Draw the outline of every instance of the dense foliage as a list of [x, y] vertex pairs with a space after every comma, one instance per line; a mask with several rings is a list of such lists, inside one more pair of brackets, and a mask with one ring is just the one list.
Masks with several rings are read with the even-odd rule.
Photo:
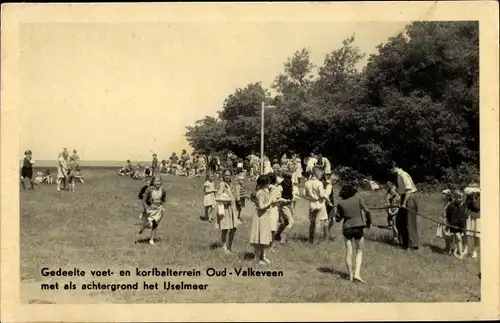
[[440, 182], [462, 184], [476, 174], [479, 166], [479, 31], [477, 22], [416, 22], [407, 26], [405, 32], [393, 37], [378, 47], [378, 52], [370, 56], [362, 72], [355, 69], [364, 56], [355, 45], [354, 36], [344, 40], [342, 46], [326, 55], [323, 65], [316, 69], [310, 61], [309, 52], [305, 49], [297, 51], [285, 64], [283, 73], [277, 76], [272, 88], [280, 94], [274, 98], [258, 83], [252, 83], [228, 96], [217, 119], [207, 117], [188, 129], [186, 135], [194, 149], [206, 152], [230, 150], [241, 156], [260, 151], [260, 108], [262, 100], [277, 107], [265, 111], [265, 133], [266, 155], [278, 156], [285, 152], [294, 152], [304, 156], [315, 150], [328, 157], [336, 167], [347, 167], [376, 180], [386, 180], [386, 163], [392, 159], [413, 175], [414, 181], [432, 183]]

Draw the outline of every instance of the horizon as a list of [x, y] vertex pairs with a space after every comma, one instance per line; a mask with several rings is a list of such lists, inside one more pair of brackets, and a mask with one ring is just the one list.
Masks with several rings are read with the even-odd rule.
[[409, 22], [395, 22], [329, 23], [229, 23], [203, 23], [131, 23], [123, 24], [77, 23], [65, 24], [63, 29], [59, 23], [24, 24], [20, 30], [20, 82], [21, 92], [20, 119], [20, 153], [27, 149], [31, 149], [35, 160], [52, 160], [66, 146], [69, 151], [76, 149], [82, 159], [101, 161], [134, 160], [149, 160], [153, 152], [164, 158], [183, 149], [193, 151], [185, 137], [186, 126], [193, 124], [207, 115], [214, 116], [222, 108], [224, 100], [238, 88], [243, 88], [250, 83], [261, 82], [264, 88], [269, 89], [276, 76], [283, 71], [285, 62], [296, 51], [306, 47], [310, 52], [312, 63], [318, 67], [322, 65], [326, 54], [340, 47], [343, 40], [355, 34], [355, 44], [366, 55], [359, 68], [365, 64], [369, 56], [377, 51], [375, 47], [402, 31]]

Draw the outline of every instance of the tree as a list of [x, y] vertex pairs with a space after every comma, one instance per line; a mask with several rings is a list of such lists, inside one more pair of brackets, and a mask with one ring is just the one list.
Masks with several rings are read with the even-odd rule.
[[187, 126], [186, 137], [190, 145], [197, 151], [204, 154], [208, 154], [216, 152], [224, 148], [226, 135], [225, 129], [226, 129], [225, 121], [213, 117], [207, 116], [205, 118], [197, 121], [194, 126]]

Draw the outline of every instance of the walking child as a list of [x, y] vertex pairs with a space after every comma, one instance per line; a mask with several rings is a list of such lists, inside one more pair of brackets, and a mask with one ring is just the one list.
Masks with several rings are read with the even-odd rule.
[[[364, 237], [363, 229], [371, 227], [371, 214], [364, 201], [357, 193], [357, 191], [354, 185], [344, 185], [341, 190], [340, 195], [341, 200], [338, 202], [336, 216], [336, 221], [340, 223], [343, 219], [343, 234], [345, 239], [346, 251], [346, 264], [348, 269], [349, 279], [351, 281], [365, 282], [360, 275], [360, 271], [363, 257]], [[356, 251], [355, 262], [355, 269], [353, 273], [353, 265], [352, 260], [353, 250], [352, 241], [354, 241]]]

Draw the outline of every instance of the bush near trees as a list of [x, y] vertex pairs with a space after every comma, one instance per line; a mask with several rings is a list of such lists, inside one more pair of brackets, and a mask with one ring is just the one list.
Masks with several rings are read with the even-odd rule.
[[242, 157], [260, 150], [260, 107], [262, 100], [277, 107], [265, 111], [265, 137], [266, 153], [274, 157], [291, 152], [306, 156], [312, 151], [322, 152], [339, 169], [350, 169], [349, 173], [365, 174], [378, 181], [387, 181], [387, 162], [393, 160], [410, 173], [417, 183], [453, 185], [464, 185], [478, 175], [479, 162], [479, 27], [477, 22], [414, 22], [406, 27], [405, 31], [378, 46], [378, 52], [370, 56], [362, 71], [356, 69], [365, 56], [355, 44], [355, 35], [344, 40], [341, 47], [325, 55], [324, 64], [317, 69], [310, 61], [310, 53], [305, 49], [298, 50], [284, 65], [284, 71], [275, 78], [272, 88], [280, 94], [273, 99], [260, 83], [252, 83], [228, 96], [217, 118], [207, 116], [187, 128], [187, 139], [194, 149], [205, 153], [229, 150]]

